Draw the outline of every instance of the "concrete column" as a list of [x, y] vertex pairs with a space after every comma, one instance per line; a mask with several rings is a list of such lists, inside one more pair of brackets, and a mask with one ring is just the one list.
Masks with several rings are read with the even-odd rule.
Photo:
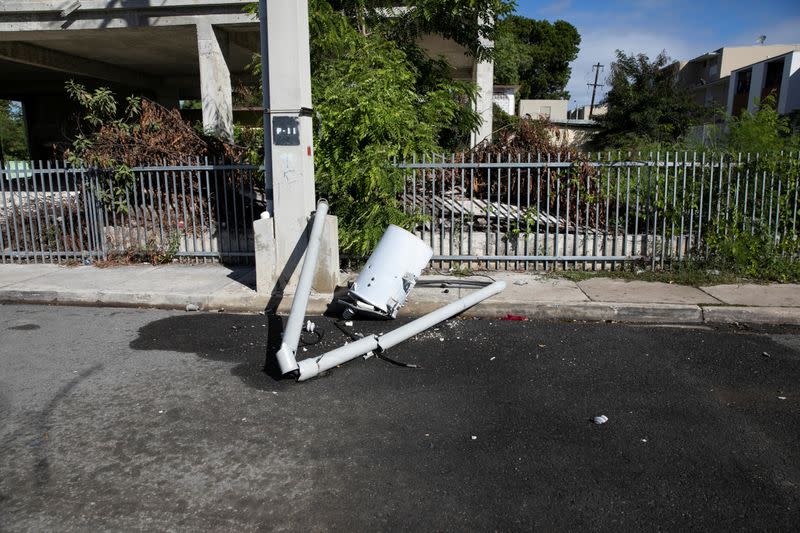
[[233, 141], [233, 116], [232, 91], [229, 67], [226, 60], [227, 52], [227, 43], [223, 33], [215, 31], [212, 25], [206, 22], [198, 22], [196, 26], [201, 86], [203, 125], [205, 130], [229, 142]]
[[748, 99], [747, 110], [751, 113], [755, 113], [758, 109], [760, 105], [761, 94], [764, 84], [764, 79], [766, 72], [766, 64], [762, 62], [754, 65], [752, 69], [750, 88]]
[[313, 139], [309, 37], [307, 0], [269, 0], [267, 17], [269, 55], [270, 118], [272, 138], [272, 179], [274, 206], [275, 251], [278, 267], [277, 287], [289, 285], [293, 273], [299, 273], [299, 257], [305, 250], [307, 225], [315, 204], [313, 153]]
[[491, 140], [491, 134], [493, 130], [493, 61], [478, 61], [473, 68], [473, 81], [477, 85], [478, 91], [475, 105], [475, 109], [481, 116], [482, 122], [477, 132], [473, 132], [471, 136], [471, 145], [474, 146], [485, 139]]
[[727, 115], [732, 115], [733, 111], [733, 101], [735, 96], [735, 92], [737, 83], [737, 78], [739, 75], [739, 73], [735, 72], [730, 75], [728, 83], [727, 94], [726, 107], [726, 111]]
[[782, 91], [786, 93], [787, 97], [785, 103], [784, 112], [787, 113], [800, 109], [800, 53], [795, 52], [790, 55], [791, 60], [786, 63], [784, 68], [788, 70], [788, 75], [785, 71]]

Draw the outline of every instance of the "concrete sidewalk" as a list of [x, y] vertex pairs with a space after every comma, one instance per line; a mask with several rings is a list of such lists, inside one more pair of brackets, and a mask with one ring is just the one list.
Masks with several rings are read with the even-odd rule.
[[[527, 273], [489, 272], [494, 279], [506, 281], [508, 286], [504, 292], [467, 311], [466, 315], [495, 318], [511, 314], [542, 319], [698, 324], [715, 323], [800, 324], [800, 285], [721, 285], [698, 288], [671, 284], [598, 278], [577, 282]], [[177, 309], [222, 310], [236, 312], [257, 312], [277, 306], [279, 312], [287, 312], [291, 304], [291, 295], [274, 298], [255, 292], [255, 273], [252, 267], [228, 267], [216, 264], [200, 265], [144, 265], [112, 267], [2, 264], [0, 268], [0, 302], [15, 302], [72, 305], [138, 307]], [[460, 297], [474, 289], [463, 282], [489, 281], [486, 276], [454, 277], [427, 275], [422, 278], [401, 312], [403, 316], [415, 316], [428, 312]], [[307, 314], [323, 314], [334, 299], [331, 294], [312, 294]]]

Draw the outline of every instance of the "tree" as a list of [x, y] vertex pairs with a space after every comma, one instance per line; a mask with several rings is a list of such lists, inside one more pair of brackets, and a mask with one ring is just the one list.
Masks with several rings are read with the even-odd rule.
[[28, 151], [25, 128], [21, 107], [14, 102], [6, 100], [0, 100], [0, 161], [8, 159], [24, 159], [28, 158]]
[[318, 117], [315, 123], [315, 176], [318, 193], [327, 198], [340, 220], [340, 241], [342, 250], [362, 256], [371, 250], [388, 224], [411, 227], [417, 219], [404, 213], [397, 199], [397, 191], [402, 189], [401, 174], [391, 166], [392, 159], [440, 150], [443, 144], [476, 128], [479, 119], [471, 106], [474, 96], [473, 84], [451, 80], [448, 65], [440, 61], [430, 59], [410, 42], [399, 43], [386, 37], [392, 28], [360, 26], [358, 19], [336, 10], [325, 0], [311, 0], [310, 15], [313, 104]]
[[329, 4], [333, 10], [344, 14], [358, 31], [364, 35], [373, 32], [378, 32], [404, 50], [415, 47], [417, 38], [427, 34], [437, 34], [452, 40], [465, 47], [470, 55], [481, 58], [491, 57], [493, 48], [484, 46], [483, 42], [495, 40], [497, 29], [495, 21], [513, 12], [515, 0], [400, 0], [391, 2], [386, 0], [329, 0]]
[[[480, 118], [473, 108], [476, 91], [473, 83], [452, 80], [450, 66], [443, 60], [428, 57], [415, 43], [422, 34], [435, 33], [459, 42], [475, 57], [489, 57], [492, 49], [481, 46], [480, 36], [492, 38], [495, 30], [493, 20], [513, 9], [513, 2], [506, 0], [422, 0], [399, 2], [364, 0], [309, 0], [309, 22], [312, 77], [312, 98], [314, 107], [315, 177], [318, 195], [328, 198], [332, 210], [339, 218], [340, 245], [343, 251], [355, 255], [366, 255], [375, 245], [389, 223], [410, 228], [420, 219], [403, 212], [396, 193], [402, 189], [402, 174], [392, 166], [392, 159], [447, 149], [455, 150], [465, 143], [471, 131], [478, 127]], [[260, 58], [255, 58], [253, 64], [259, 74]], [[407, 9], [385, 8], [399, 5]]]
[[569, 94], [565, 89], [571, 74], [570, 64], [577, 56], [581, 39], [577, 29], [571, 24], [562, 20], [551, 23], [545, 20], [535, 20], [520, 16], [513, 15], [500, 20], [498, 24], [494, 55], [496, 83], [520, 85], [520, 98], [569, 99]]
[[636, 143], [673, 142], [680, 138], [701, 117], [701, 108], [692, 102], [687, 91], [676, 84], [673, 70], [667, 67], [671, 60], [663, 50], [652, 62], [646, 54], [628, 55], [617, 49], [617, 59], [611, 64], [611, 72], [607, 82], [610, 87], [604, 102], [608, 107], [607, 114], [596, 117], [600, 129], [593, 142], [598, 147], [631, 147]]

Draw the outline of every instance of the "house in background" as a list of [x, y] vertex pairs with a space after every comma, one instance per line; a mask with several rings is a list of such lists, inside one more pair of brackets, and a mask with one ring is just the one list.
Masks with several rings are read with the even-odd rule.
[[592, 117], [591, 118], [607, 114], [607, 105], [603, 104], [596, 104], [592, 110], [590, 105], [581, 106], [568, 111], [568, 118], [571, 120], [590, 120], [590, 113]]
[[523, 118], [545, 118], [554, 121], [567, 121], [567, 112], [568, 100], [564, 99], [526, 99], [519, 102], [519, 116]]
[[729, 100], [731, 84], [731, 73], [736, 70], [797, 49], [798, 45], [784, 44], [734, 47], [723, 47], [696, 57], [687, 61], [678, 61], [665, 68], [674, 69], [675, 80], [678, 85], [687, 89], [690, 93], [694, 102], [699, 105], [711, 108], [728, 109], [732, 108]]
[[[548, 99], [538, 99], [536, 100], [521, 100], [519, 106], [519, 116], [524, 119], [546, 119], [552, 124], [553, 142], [559, 145], [567, 145], [583, 150], [597, 131], [597, 124], [593, 120], [570, 118], [568, 111], [568, 100]], [[596, 112], [600, 106], [595, 106]]]
[[519, 85], [494, 85], [493, 99], [493, 103], [506, 113], [512, 116], [516, 114], [516, 94], [520, 87]]
[[796, 46], [793, 51], [745, 66], [733, 71], [731, 75], [732, 82], [729, 87], [726, 110], [728, 114], [736, 116], [745, 109], [751, 112], [756, 111], [759, 101], [770, 95], [775, 96], [778, 113], [784, 115], [800, 109], [800, 46]]

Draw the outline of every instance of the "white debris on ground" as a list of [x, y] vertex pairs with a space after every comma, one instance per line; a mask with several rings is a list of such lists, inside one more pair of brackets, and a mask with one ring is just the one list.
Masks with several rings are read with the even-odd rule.
[[593, 422], [598, 425], [604, 424], [608, 422], [609, 418], [605, 415], [598, 415], [600, 416], [596, 416], [593, 418]]

